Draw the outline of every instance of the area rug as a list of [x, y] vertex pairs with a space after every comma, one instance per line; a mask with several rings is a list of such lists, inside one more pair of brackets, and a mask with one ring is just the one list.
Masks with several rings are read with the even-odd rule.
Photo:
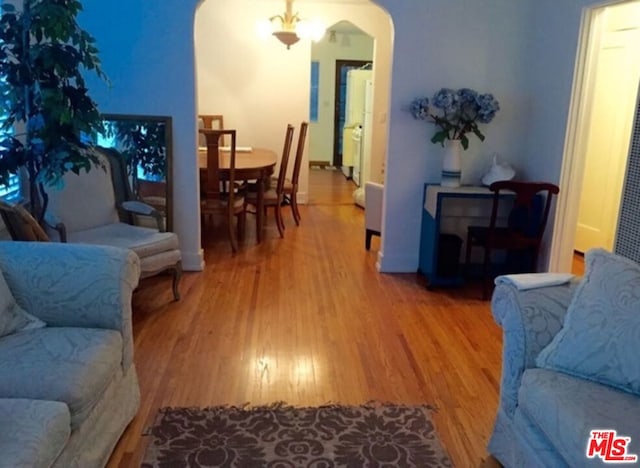
[[431, 408], [427, 406], [401, 406], [385, 404], [368, 404], [361, 406], [328, 405], [319, 407], [296, 408], [282, 403], [252, 408], [248, 407], [170, 408], [161, 409], [147, 435], [152, 436], [141, 467], [247, 467], [286, 468], [375, 467], [450, 467], [451, 463], [438, 438], [431, 419]]

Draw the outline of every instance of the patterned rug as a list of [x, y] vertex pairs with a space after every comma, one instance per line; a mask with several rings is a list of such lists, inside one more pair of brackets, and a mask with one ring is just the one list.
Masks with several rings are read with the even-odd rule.
[[359, 406], [345, 406], [331, 405], [319, 407], [297, 408], [280, 403], [265, 407], [248, 408], [227, 406], [204, 408], [165, 408], [160, 411], [153, 426], [147, 433], [152, 437], [146, 452], [142, 467], [246, 467], [285, 468], [377, 467], [450, 467], [451, 463], [438, 438], [430, 417], [431, 408], [427, 406], [401, 406], [374, 404]]

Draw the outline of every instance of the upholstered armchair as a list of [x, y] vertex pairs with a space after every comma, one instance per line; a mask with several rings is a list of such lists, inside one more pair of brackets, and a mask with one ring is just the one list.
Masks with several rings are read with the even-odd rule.
[[371, 245], [371, 239], [373, 235], [381, 236], [383, 202], [384, 194], [384, 185], [369, 181], [365, 183], [365, 244], [366, 250], [369, 250]]
[[[52, 189], [48, 191], [49, 203], [45, 218], [49, 238], [62, 242], [107, 245], [133, 250], [141, 259], [141, 279], [169, 270], [173, 275], [173, 293], [176, 300], [180, 299], [179, 282], [181, 274], [181, 255], [177, 234], [170, 232], [164, 232], [164, 220], [161, 214], [152, 207], [135, 199], [131, 191], [125, 163], [120, 153], [112, 149], [101, 148], [95, 150], [102, 167], [94, 167], [88, 172], [81, 171], [79, 175], [68, 171], [63, 178], [64, 185], [62, 189]], [[147, 227], [151, 223], [155, 228]]]

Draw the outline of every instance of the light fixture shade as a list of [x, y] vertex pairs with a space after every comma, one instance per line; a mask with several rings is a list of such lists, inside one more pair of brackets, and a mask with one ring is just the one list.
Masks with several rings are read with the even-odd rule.
[[[277, 15], [273, 16], [266, 21], [262, 21], [257, 24], [257, 30], [259, 35], [263, 37], [269, 34], [271, 34], [280, 40], [289, 49], [291, 45], [297, 43], [301, 38], [310, 39], [317, 42], [324, 36], [327, 27], [320, 21], [316, 20], [310, 21], [302, 20], [297, 13], [293, 14], [293, 0], [286, 0], [286, 12], [282, 15]], [[273, 23], [280, 22], [279, 28]]]
[[289, 49], [291, 45], [297, 43], [300, 39], [297, 34], [293, 31], [276, 31], [272, 34], [288, 47], [286, 48]]

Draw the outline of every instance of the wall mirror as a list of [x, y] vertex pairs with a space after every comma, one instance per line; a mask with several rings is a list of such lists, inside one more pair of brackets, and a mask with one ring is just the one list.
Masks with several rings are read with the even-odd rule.
[[104, 147], [113, 148], [120, 152], [126, 162], [131, 188], [135, 196], [142, 201], [154, 207], [164, 215], [166, 231], [171, 231], [173, 227], [172, 198], [172, 120], [170, 116], [154, 116], [127, 114], [103, 114], [104, 132], [97, 137], [97, 144]]

